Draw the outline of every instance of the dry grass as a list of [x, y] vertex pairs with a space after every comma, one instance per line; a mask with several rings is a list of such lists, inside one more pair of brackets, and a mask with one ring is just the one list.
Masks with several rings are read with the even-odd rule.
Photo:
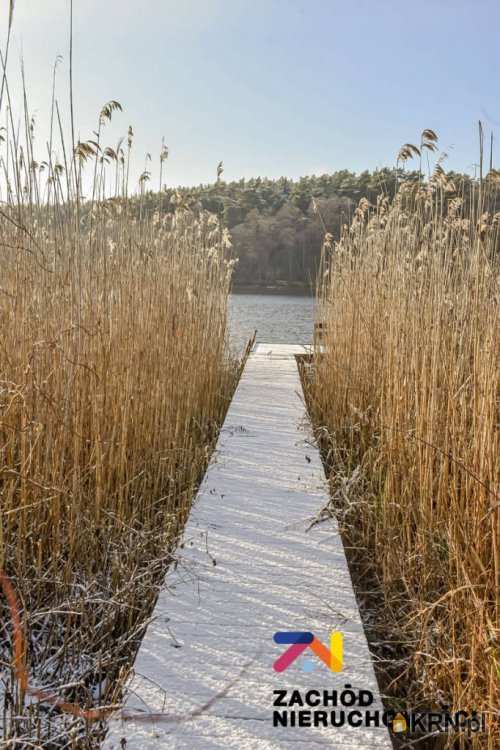
[[317, 353], [310, 393], [312, 410], [325, 448], [334, 498], [348, 545], [363, 549], [361, 589], [377, 580], [384, 603], [385, 634], [391, 628], [407, 646], [399, 663], [382, 686], [389, 695], [406, 696], [406, 706], [442, 705], [488, 712], [491, 733], [475, 742], [485, 748], [498, 747], [500, 574], [499, 349], [500, 324], [498, 214], [494, 173], [476, 185], [473, 196], [460, 196], [460, 188], [449, 184], [439, 165], [430, 181], [402, 184], [392, 205], [382, 196], [375, 208], [362, 201], [351, 226], [335, 246], [327, 237], [327, 260], [319, 292], [318, 314], [326, 324], [323, 353]]
[[[120, 688], [169, 562], [236, 382], [238, 364], [228, 356], [226, 345], [226, 309], [232, 265], [227, 256], [228, 238], [214, 217], [178, 206], [174, 214], [145, 215], [141, 201], [148, 175], [141, 175], [139, 197], [129, 199], [128, 172], [132, 134], [114, 149], [104, 147], [105, 124], [121, 106], [111, 101], [100, 110], [96, 141], [64, 144], [57, 103], [54, 99], [49, 152], [44, 162], [34, 158], [34, 133], [25, 99], [24, 135], [9, 118], [0, 143], [1, 192], [0, 231], [2, 270], [0, 294], [0, 563], [17, 589], [28, 647], [25, 656], [31, 685], [44, 685], [66, 701], [77, 702], [84, 707], [107, 705], [120, 699]], [[12, 671], [12, 631], [5, 602], [1, 602], [0, 657], [4, 675], [3, 737], [14, 747], [94, 747], [104, 733], [102, 723], [90, 725], [47, 704], [31, 705]], [[83, 184], [91, 185], [87, 201], [83, 197]], [[162, 146], [160, 164], [167, 158]]]

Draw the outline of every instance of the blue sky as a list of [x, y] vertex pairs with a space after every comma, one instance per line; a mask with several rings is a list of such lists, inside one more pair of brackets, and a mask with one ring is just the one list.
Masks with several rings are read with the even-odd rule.
[[[147, 151], [153, 155], [153, 186], [162, 135], [171, 150], [166, 173], [167, 184], [195, 184], [214, 180], [217, 162], [224, 160], [226, 180], [255, 176], [297, 176], [346, 168], [356, 171], [394, 163], [396, 153], [403, 141], [418, 142], [419, 132], [427, 126], [439, 132], [441, 148], [449, 154], [448, 168], [471, 171], [477, 159], [477, 120], [497, 133], [500, 164], [500, 2], [492, 0], [438, 0], [415, 3], [404, 0], [203, 0], [145, 0], [133, 2], [118, 0], [74, 0], [74, 73], [76, 114], [82, 138], [91, 137], [101, 105], [111, 98], [121, 101], [124, 111], [115, 115], [105, 137], [112, 146], [132, 123], [135, 133], [133, 170], [138, 177]], [[67, 118], [68, 32], [69, 0], [17, 0], [9, 72], [11, 91], [18, 89], [19, 56], [24, 56], [31, 105], [37, 119], [39, 145], [45, 143], [50, 103], [51, 70], [56, 54], [64, 56], [58, 72], [58, 95]], [[7, 2], [2, 2], [1, 31], [5, 37]]]

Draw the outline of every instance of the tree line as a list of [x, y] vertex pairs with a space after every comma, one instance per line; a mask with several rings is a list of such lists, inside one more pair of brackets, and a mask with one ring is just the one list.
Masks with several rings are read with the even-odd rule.
[[[350, 223], [353, 212], [363, 197], [373, 204], [382, 192], [392, 198], [400, 179], [418, 179], [420, 173], [384, 168], [358, 174], [345, 170], [328, 174], [307, 176], [294, 180], [284, 177], [278, 179], [256, 178], [227, 182], [220, 179], [221, 169], [216, 182], [192, 188], [165, 189], [161, 194], [150, 192], [142, 195], [142, 210], [173, 210], [173, 206], [181, 201], [191, 208], [207, 210], [218, 215], [231, 234], [234, 257], [238, 259], [234, 279], [235, 285], [313, 285], [315, 280], [324, 236], [327, 231], [337, 240], [343, 225]], [[463, 184], [473, 182], [470, 177], [447, 172], [447, 178]]]

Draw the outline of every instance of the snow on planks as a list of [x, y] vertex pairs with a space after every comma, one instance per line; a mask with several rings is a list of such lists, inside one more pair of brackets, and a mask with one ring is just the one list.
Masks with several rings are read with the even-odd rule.
[[[388, 732], [384, 727], [273, 727], [273, 690], [343, 690], [347, 683], [355, 690], [370, 690], [375, 696], [370, 712], [382, 708], [372, 664], [352, 586], [343, 546], [335, 521], [310, 524], [328, 501], [328, 490], [318, 449], [313, 443], [303, 401], [296, 356], [306, 351], [305, 347], [259, 343], [248, 360], [228, 413], [215, 451], [188, 520], [175, 567], [170, 570], [139, 651], [123, 714], [111, 719], [105, 750], [164, 748], [171, 750], [216, 750], [220, 748], [267, 750], [326, 748], [392, 748]], [[344, 660], [342, 672], [331, 672], [309, 650], [285, 671], [276, 673], [272, 665], [285, 648], [272, 641], [275, 631], [310, 631], [327, 645], [331, 631], [343, 632]], [[129, 714], [164, 714], [152, 720], [122, 719]], [[308, 664], [298, 664], [307, 656]]]

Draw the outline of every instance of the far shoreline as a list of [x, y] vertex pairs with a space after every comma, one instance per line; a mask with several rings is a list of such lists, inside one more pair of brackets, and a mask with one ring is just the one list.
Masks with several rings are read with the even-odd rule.
[[252, 294], [285, 295], [306, 296], [313, 297], [315, 293], [313, 288], [310, 285], [297, 283], [293, 284], [269, 283], [271, 284], [232, 284], [230, 291], [231, 294]]

